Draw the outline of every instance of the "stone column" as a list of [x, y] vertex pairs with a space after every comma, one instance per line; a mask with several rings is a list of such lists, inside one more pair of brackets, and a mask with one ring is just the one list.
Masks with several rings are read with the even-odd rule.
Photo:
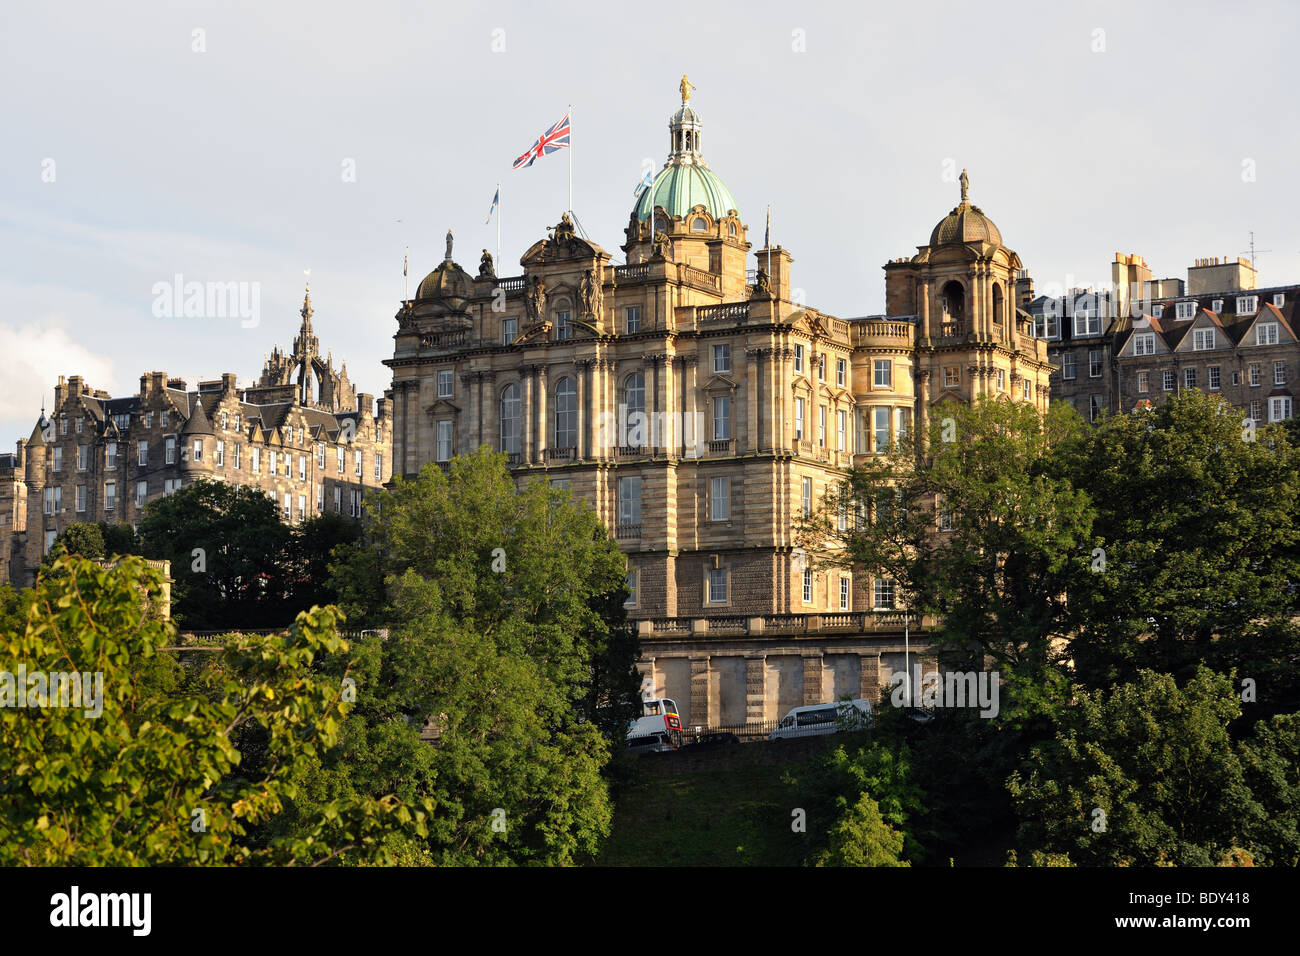
[[823, 680], [824, 672], [822, 655], [806, 655], [802, 657], [803, 687], [803, 705], [811, 705], [825, 702]]
[[480, 390], [483, 400], [480, 406], [484, 412], [481, 418], [480, 430], [482, 443], [490, 445], [494, 450], [500, 451], [499, 428], [499, 400], [497, 395], [495, 382], [496, 378], [494, 371], [481, 372], [481, 381]]
[[766, 692], [766, 677], [765, 656], [746, 657], [746, 722], [763, 724], [767, 721]]
[[683, 729], [691, 730], [696, 724], [708, 729], [713, 723], [713, 715], [711, 711], [710, 687], [711, 673], [711, 660], [707, 657], [691, 657], [690, 663], [691, 687], [689, 725]]
[[533, 368], [525, 365], [521, 370], [521, 396], [522, 404], [519, 423], [520, 439], [520, 464], [528, 463], [533, 460], [533, 439], [534, 403], [533, 394], [535, 390]]
[[[761, 439], [761, 426], [760, 411], [762, 407], [760, 389], [762, 362], [762, 349], [745, 349], [746, 361], [746, 449], [753, 454], [759, 450]], [[735, 445], [738, 452], [740, 448], [738, 437]]]
[[882, 695], [880, 654], [878, 653], [860, 655], [860, 689], [859, 696], [872, 702], [874, 706], [880, 700]]
[[465, 408], [464, 413], [454, 427], [453, 454], [468, 454], [474, 451], [478, 445], [475, 439], [477, 409], [475, 399], [475, 389], [474, 385], [476, 376], [472, 373], [467, 373], [460, 376], [465, 396]]
[[549, 444], [548, 397], [548, 390], [547, 367], [543, 365], [534, 366], [534, 371], [536, 375], [535, 390], [536, 394], [536, 427], [537, 431], [536, 448], [536, 463], [545, 465], [546, 455], [546, 450]]
[[576, 364], [577, 370], [576, 374], [578, 410], [579, 417], [577, 458], [582, 461], [592, 457], [592, 427], [593, 415], [591, 389], [591, 374], [593, 362], [591, 359], [581, 359]]
[[663, 440], [659, 426], [659, 413], [663, 406], [660, 394], [660, 384], [662, 379], [663, 355], [646, 356], [649, 370], [645, 399], [647, 421], [646, 426], [646, 445], [652, 457]]

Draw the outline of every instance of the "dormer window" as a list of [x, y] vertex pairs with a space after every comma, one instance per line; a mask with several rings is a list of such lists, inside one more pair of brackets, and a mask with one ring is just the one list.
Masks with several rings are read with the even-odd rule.
[[729, 234], [733, 236], [737, 235], [737, 228], [735, 223], [731, 223], [729, 226]]
[[1275, 293], [1272, 298], [1272, 304], [1277, 307], [1282, 307], [1285, 303], [1285, 293]]
[[1278, 343], [1278, 324], [1274, 322], [1259, 323], [1255, 328], [1256, 334], [1256, 346], [1275, 345]]
[[1154, 354], [1155, 348], [1155, 333], [1139, 333], [1134, 336], [1134, 355], [1139, 356], [1150, 355]]
[[1236, 311], [1238, 315], [1247, 314], [1251, 314], [1257, 311], [1257, 296], [1239, 296], [1236, 301]]
[[1155, 318], [1161, 318], [1163, 311], [1163, 305], [1159, 304], [1153, 306], [1152, 316]]
[[1212, 302], [1212, 311], [1217, 314], [1221, 314], [1223, 311], [1224, 303], [1224, 299], [1214, 299]]
[[1211, 350], [1215, 348], [1215, 333], [1213, 329], [1197, 329], [1193, 331], [1193, 350]]
[[1186, 319], [1190, 319], [1195, 316], [1196, 306], [1196, 302], [1180, 302], [1176, 304], [1176, 318], [1181, 320]]
[[702, 218], [697, 218], [692, 221], [691, 228], [693, 232], [706, 232], [708, 228], [707, 222]]

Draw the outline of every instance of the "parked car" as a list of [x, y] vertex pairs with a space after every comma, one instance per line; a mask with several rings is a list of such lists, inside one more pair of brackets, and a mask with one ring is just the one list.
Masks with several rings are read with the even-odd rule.
[[872, 710], [870, 701], [866, 698], [797, 707], [790, 710], [769, 735], [769, 741], [835, 733], [844, 727], [865, 726], [870, 722]]
[[685, 744], [681, 749], [686, 750], [711, 750], [734, 744], [740, 744], [740, 739], [736, 734], [728, 732], [708, 732], [700, 735], [693, 742]]

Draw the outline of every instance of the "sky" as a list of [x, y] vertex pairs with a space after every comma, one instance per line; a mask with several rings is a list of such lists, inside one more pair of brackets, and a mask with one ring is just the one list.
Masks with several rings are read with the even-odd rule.
[[[291, 347], [309, 269], [316, 335], [362, 392], [384, 393], [408, 246], [411, 288], [442, 259], [447, 228], [456, 232], [455, 259], [472, 274], [497, 228], [484, 222], [497, 183], [502, 189], [500, 275], [519, 275], [518, 258], [566, 209], [571, 158], [574, 214], [617, 263], [643, 162], [662, 165], [683, 72], [694, 82], [703, 156], [733, 192], [757, 249], [770, 203], [773, 239], [793, 254], [792, 283], [813, 307], [845, 318], [884, 311], [884, 263], [913, 253], [960, 197], [956, 176], [967, 169], [971, 194], [1031, 272], [1039, 292], [1106, 283], [1116, 251], [1143, 254], [1157, 277], [1183, 277], [1196, 257], [1245, 255], [1254, 231], [1261, 287], [1300, 282], [1300, 218], [1295, 216], [1300, 127], [1294, 120], [1300, 5], [1292, 3], [771, 3], [767, 2], [543, 3], [132, 2], [7, 5], [0, 29], [0, 81], [4, 103], [0, 156], [0, 451], [27, 435], [61, 373], [124, 396], [152, 369], [196, 383], [230, 371], [251, 385], [273, 346]], [[188, 283], [236, 283], [247, 309], [231, 317], [172, 310], [171, 288]], [[515, 172], [510, 163], [572, 105], [573, 147]]]

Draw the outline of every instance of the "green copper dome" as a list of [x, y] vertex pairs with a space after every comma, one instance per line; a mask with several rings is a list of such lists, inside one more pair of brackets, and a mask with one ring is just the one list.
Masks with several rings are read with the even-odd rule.
[[648, 221], [653, 196], [653, 205], [660, 207], [671, 217], [685, 216], [695, 205], [700, 204], [715, 218], [727, 216], [731, 210], [739, 208], [730, 191], [717, 175], [702, 165], [669, 163], [654, 179], [652, 187], [643, 191], [635, 209], [638, 221]]

